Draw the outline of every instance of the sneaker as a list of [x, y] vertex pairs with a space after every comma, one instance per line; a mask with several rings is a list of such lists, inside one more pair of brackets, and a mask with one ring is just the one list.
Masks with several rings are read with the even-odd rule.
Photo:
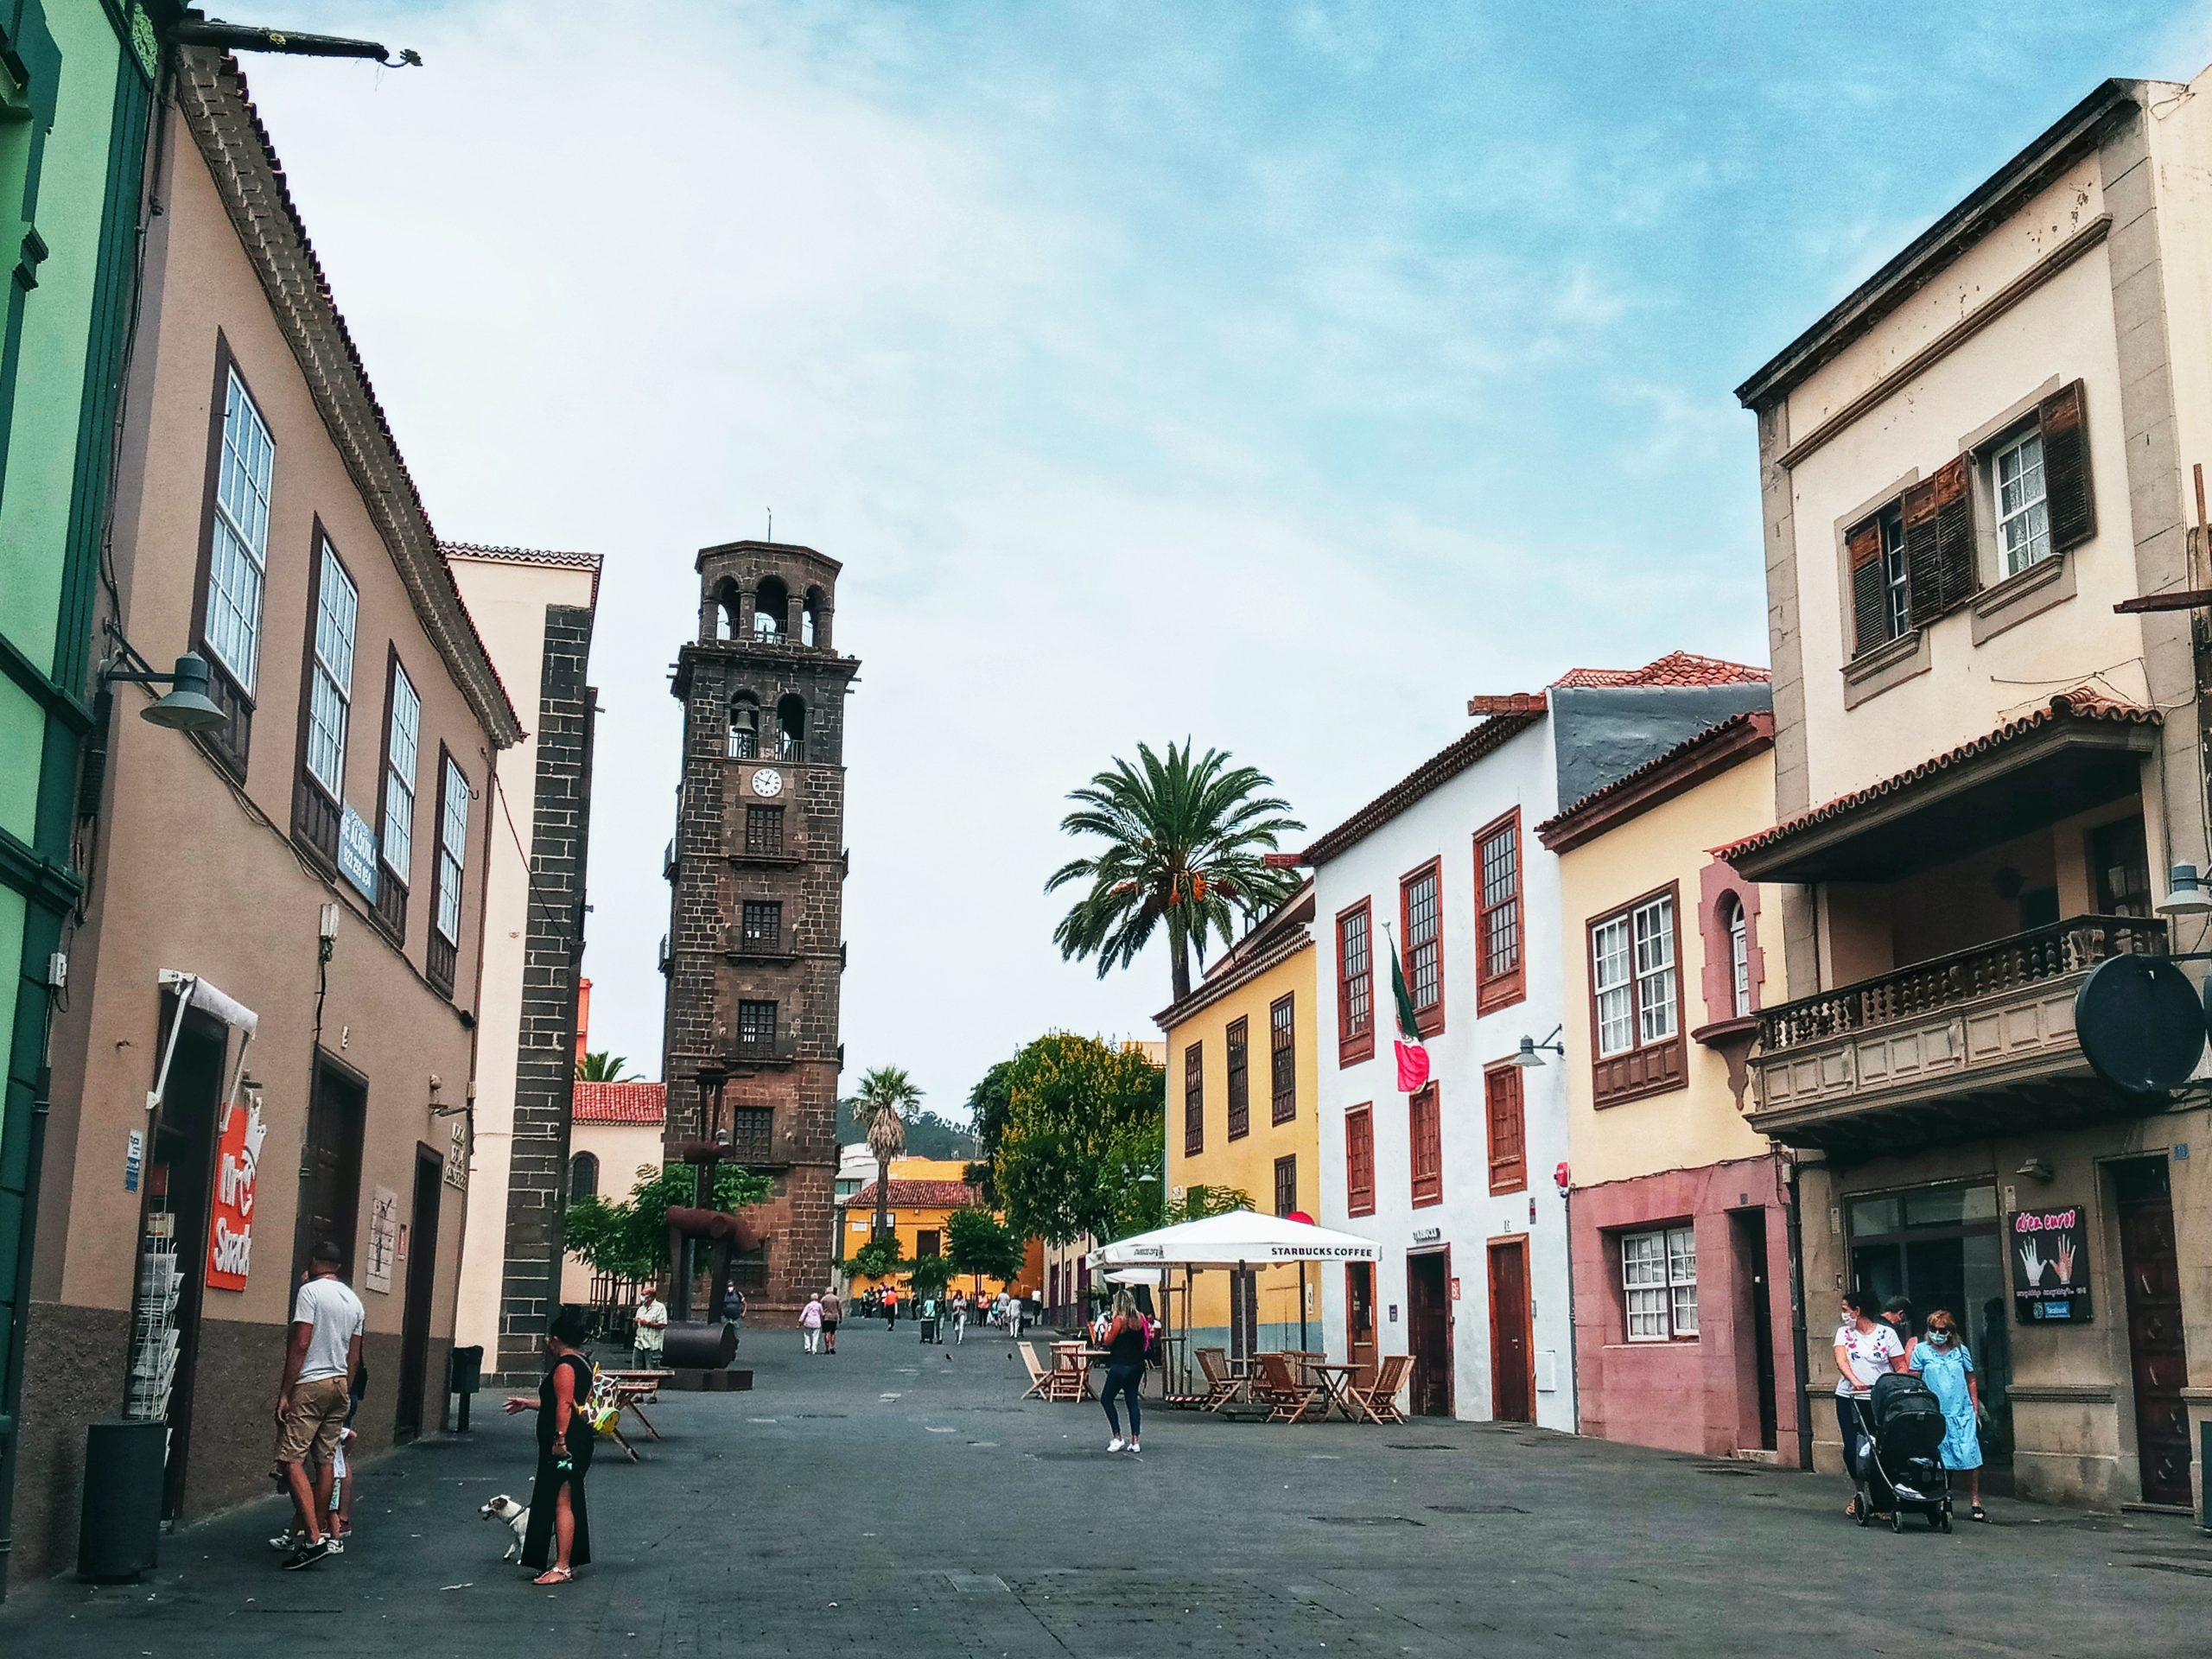
[[347, 1541], [343, 1535], [331, 1535], [327, 1537], [327, 1553], [332, 1555], [341, 1555], [345, 1554]]
[[1106, 1450], [1109, 1453], [1121, 1452], [1124, 1447], [1126, 1442], [1118, 1435], [1110, 1440]]
[[289, 1554], [301, 1548], [303, 1541], [289, 1529], [267, 1540], [270, 1550], [282, 1554]]
[[1141, 1452], [1141, 1446], [1136, 1440], [1133, 1438], [1128, 1442], [1126, 1450], [1134, 1454]]
[[334, 1552], [331, 1540], [326, 1538], [313, 1543], [305, 1545], [287, 1558], [282, 1564], [283, 1570], [291, 1571], [310, 1567]]

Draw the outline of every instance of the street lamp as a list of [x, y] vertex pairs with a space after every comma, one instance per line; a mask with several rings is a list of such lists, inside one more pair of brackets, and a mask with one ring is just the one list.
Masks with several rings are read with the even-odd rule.
[[99, 677], [102, 687], [117, 683], [168, 685], [172, 689], [141, 711], [142, 718], [156, 726], [188, 734], [209, 733], [222, 728], [227, 722], [227, 715], [209, 696], [211, 672], [207, 662], [196, 653], [188, 652], [175, 658], [172, 672], [166, 674], [116, 664], [102, 668]]
[[1521, 1038], [1516, 1052], [1512, 1058], [1511, 1064], [1523, 1069], [1539, 1068], [1546, 1065], [1539, 1051], [1556, 1053], [1564, 1061], [1565, 1052], [1563, 1044], [1558, 1040], [1563, 1033], [1563, 1024], [1555, 1026], [1554, 1031], [1541, 1044], [1524, 1033]]

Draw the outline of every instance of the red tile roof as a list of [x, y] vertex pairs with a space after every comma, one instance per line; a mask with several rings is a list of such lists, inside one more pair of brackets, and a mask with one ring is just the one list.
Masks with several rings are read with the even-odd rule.
[[1793, 836], [1918, 783], [1931, 775], [2004, 746], [2053, 723], [2071, 720], [2158, 725], [2163, 722], [2159, 710], [2131, 703], [2085, 685], [2061, 694], [1993, 731], [1922, 762], [1908, 771], [1823, 804], [1791, 820], [1717, 850], [1715, 855], [1726, 861], [1771, 847]]
[[[889, 1207], [955, 1208], [982, 1205], [982, 1194], [978, 1187], [964, 1181], [944, 1179], [906, 1179], [894, 1177], [890, 1183]], [[876, 1182], [870, 1181], [845, 1202], [849, 1211], [872, 1210], [876, 1203]]]
[[578, 1081], [575, 1085], [572, 1122], [582, 1123], [622, 1124], [662, 1124], [665, 1119], [665, 1084], [658, 1082], [629, 1082], [613, 1083]]
[[1769, 669], [1683, 652], [1674, 652], [1637, 669], [1575, 668], [1552, 683], [1558, 687], [1686, 686], [1764, 683], [1770, 678]]

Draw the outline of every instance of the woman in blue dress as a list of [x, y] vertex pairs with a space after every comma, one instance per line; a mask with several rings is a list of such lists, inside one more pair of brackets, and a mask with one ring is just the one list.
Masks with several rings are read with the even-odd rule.
[[1978, 1425], [1980, 1408], [1973, 1360], [1962, 1340], [1954, 1315], [1941, 1308], [1929, 1314], [1923, 1339], [1915, 1344], [1908, 1362], [1911, 1370], [1920, 1374], [1940, 1403], [1947, 1425], [1940, 1454], [1944, 1468], [1967, 1475], [1972, 1521], [1986, 1522], [1988, 1517], [1980, 1502], [1980, 1468], [1983, 1461]]

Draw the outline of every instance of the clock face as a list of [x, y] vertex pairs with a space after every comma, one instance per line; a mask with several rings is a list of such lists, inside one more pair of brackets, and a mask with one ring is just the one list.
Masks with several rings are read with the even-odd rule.
[[772, 798], [780, 794], [784, 787], [784, 778], [780, 772], [773, 768], [763, 767], [754, 771], [752, 775], [750, 786], [754, 794], [764, 798]]

